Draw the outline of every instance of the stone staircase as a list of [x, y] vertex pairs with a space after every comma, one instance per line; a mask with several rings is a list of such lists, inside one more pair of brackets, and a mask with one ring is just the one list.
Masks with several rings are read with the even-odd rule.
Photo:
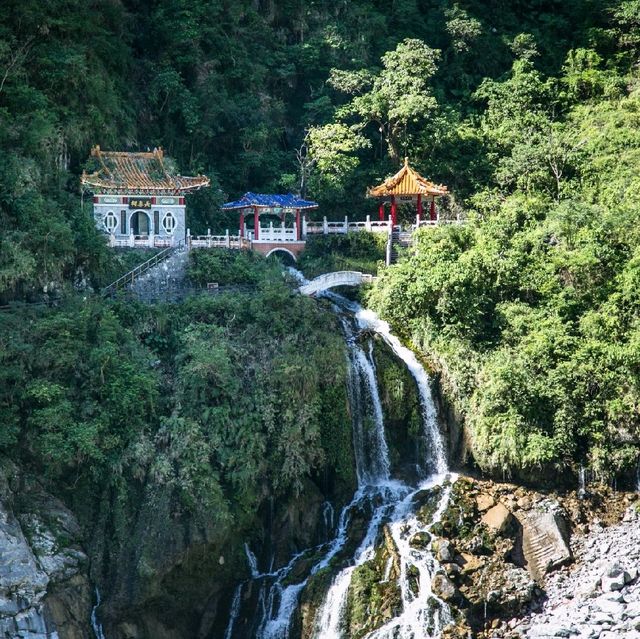
[[386, 254], [386, 265], [389, 266], [397, 262], [399, 253], [399, 249], [406, 248], [412, 245], [413, 241], [411, 232], [404, 232], [399, 229], [399, 227], [395, 227], [389, 237]]
[[163, 250], [144, 262], [135, 267], [102, 290], [102, 295], [106, 297], [114, 297], [119, 291], [128, 290], [134, 293], [136, 297], [143, 299], [149, 296], [158, 297], [165, 293], [170, 296], [171, 291], [181, 287], [185, 279], [188, 251], [184, 241], [176, 245]]

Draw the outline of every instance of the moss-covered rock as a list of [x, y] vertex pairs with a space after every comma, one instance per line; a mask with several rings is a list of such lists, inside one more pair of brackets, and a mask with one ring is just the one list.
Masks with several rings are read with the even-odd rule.
[[422, 437], [422, 421], [419, 397], [415, 381], [406, 367], [397, 357], [386, 343], [379, 336], [375, 336], [373, 352], [378, 384], [385, 422], [386, 436], [389, 446], [391, 462], [394, 476], [410, 478], [415, 476], [417, 466], [425, 456], [424, 443]]

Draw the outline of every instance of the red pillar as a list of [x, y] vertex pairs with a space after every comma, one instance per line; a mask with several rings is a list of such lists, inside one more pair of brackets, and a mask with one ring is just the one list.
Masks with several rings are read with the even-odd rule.
[[420, 223], [423, 212], [422, 195], [418, 193], [417, 200], [417, 221], [418, 225]]
[[385, 205], [384, 201], [381, 201], [379, 205], [379, 219], [380, 221], [384, 221], [385, 215]]
[[430, 220], [432, 221], [436, 221], [436, 215], [435, 200], [435, 196], [432, 196], [432, 198], [430, 206]]
[[296, 209], [296, 238], [299, 242], [301, 238], [301, 220], [300, 209]]
[[244, 215], [244, 209], [240, 210], [239, 226], [240, 228], [239, 233], [241, 238], [245, 237], [244, 236], [244, 228], [245, 224]]
[[259, 216], [258, 207], [254, 205], [254, 240], [259, 240]]
[[395, 196], [392, 196], [391, 201], [391, 209], [392, 225], [395, 227], [397, 224], [397, 205], [396, 201]]

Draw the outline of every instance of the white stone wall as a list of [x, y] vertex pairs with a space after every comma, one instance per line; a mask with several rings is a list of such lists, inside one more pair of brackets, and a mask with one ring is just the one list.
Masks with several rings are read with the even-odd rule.
[[[148, 209], [137, 209], [129, 207], [128, 198], [135, 199], [136, 195], [122, 196], [97, 195], [98, 201], [93, 203], [93, 214], [96, 227], [104, 233], [109, 232], [105, 227], [104, 221], [109, 212], [113, 213], [118, 223], [113, 234], [117, 240], [124, 240], [132, 234], [132, 218], [137, 210], [143, 210], [149, 217], [149, 225], [150, 233], [162, 239], [173, 238], [177, 241], [184, 239], [186, 231], [186, 208], [184, 204], [179, 204], [180, 197], [156, 196], [156, 203]], [[176, 223], [172, 233], [168, 232], [162, 223], [169, 212], [175, 219]], [[154, 211], [159, 211], [159, 222], [158, 235], [154, 233]], [[124, 210], [126, 217], [126, 228], [124, 233], [121, 227], [121, 214]], [[123, 198], [127, 198], [127, 204], [122, 202]]]

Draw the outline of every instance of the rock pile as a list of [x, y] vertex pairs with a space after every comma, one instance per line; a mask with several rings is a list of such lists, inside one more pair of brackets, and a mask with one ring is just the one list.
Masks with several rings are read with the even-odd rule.
[[640, 564], [640, 514], [635, 504], [629, 507], [621, 523], [604, 528], [598, 522], [592, 523], [589, 532], [572, 540], [575, 564], [549, 576], [545, 585], [546, 599], [541, 611], [521, 620], [514, 620], [509, 623], [510, 633], [496, 633], [495, 636], [534, 639], [557, 637], [588, 639], [640, 639], [640, 580], [637, 575]]

